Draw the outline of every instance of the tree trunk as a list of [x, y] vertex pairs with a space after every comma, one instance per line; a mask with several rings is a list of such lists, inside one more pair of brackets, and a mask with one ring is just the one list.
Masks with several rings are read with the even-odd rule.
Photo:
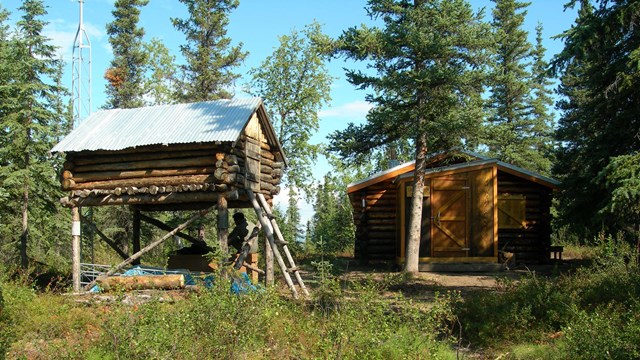
[[23, 191], [22, 217], [22, 232], [20, 238], [20, 247], [21, 267], [25, 270], [28, 266], [27, 246], [28, 242], [28, 209], [29, 189], [28, 184], [25, 184]]
[[228, 250], [228, 243], [229, 227], [228, 204], [227, 199], [223, 196], [219, 196], [217, 204], [217, 226], [218, 238], [220, 249], [223, 254], [227, 254]]
[[[406, 255], [404, 271], [410, 273], [417, 273], [419, 270], [419, 249], [421, 237], [421, 230], [424, 184], [427, 149], [426, 134], [422, 134], [418, 136], [416, 143], [416, 164], [414, 172], [414, 176], [413, 191], [411, 201], [411, 211], [409, 221], [409, 231], [406, 246]], [[426, 119], [420, 119], [420, 123], [424, 123]]]
[[97, 282], [103, 291], [120, 290], [126, 291], [133, 290], [158, 289], [164, 289], [168, 290], [173, 289], [180, 289], [185, 288], [185, 279], [183, 274], [168, 274], [164, 275], [149, 275], [98, 277]]

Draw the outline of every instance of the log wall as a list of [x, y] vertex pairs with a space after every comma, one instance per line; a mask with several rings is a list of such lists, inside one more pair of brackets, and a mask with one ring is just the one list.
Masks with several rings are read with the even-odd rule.
[[525, 197], [525, 228], [515, 229], [498, 228], [498, 246], [500, 250], [515, 253], [517, 261], [530, 262], [542, 262], [549, 259], [549, 252], [551, 229], [551, 221], [550, 210], [552, 189], [498, 170], [498, 196], [506, 194], [515, 195], [521, 195]]
[[[354, 210], [353, 214], [356, 227], [356, 235], [355, 256], [364, 262], [373, 261], [394, 261], [396, 254], [396, 232], [397, 220], [396, 216], [397, 192], [396, 187], [391, 180], [370, 186], [365, 189], [349, 194], [350, 200]], [[365, 202], [364, 210], [362, 205], [363, 197]]]
[[[64, 206], [71, 206], [83, 203], [87, 206], [116, 205], [120, 197], [127, 197], [126, 203], [147, 203], [160, 204], [167, 194], [190, 193], [179, 197], [186, 202], [209, 202], [213, 197], [206, 194], [217, 193], [228, 193], [246, 187], [247, 161], [245, 149], [248, 137], [243, 134], [234, 147], [232, 142], [199, 144], [181, 144], [165, 146], [149, 146], [118, 151], [84, 151], [67, 154], [61, 179], [62, 189], [70, 192], [69, 196], [60, 200]], [[272, 148], [262, 136], [258, 145], [259, 156], [263, 159], [254, 170], [255, 191], [262, 193], [269, 199], [280, 190], [279, 185], [284, 165], [282, 161], [277, 161], [280, 155], [274, 154], [276, 146]]]

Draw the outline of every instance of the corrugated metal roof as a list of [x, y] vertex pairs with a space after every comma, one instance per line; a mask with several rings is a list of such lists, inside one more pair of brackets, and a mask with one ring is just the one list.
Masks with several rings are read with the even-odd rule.
[[90, 115], [79, 127], [75, 129], [53, 148], [50, 152], [74, 152], [86, 150], [119, 150], [146, 145], [236, 141], [251, 116], [262, 103], [261, 98], [247, 98], [183, 104], [166, 105], [127, 109], [103, 110]]
[[[453, 170], [462, 169], [474, 166], [490, 164], [496, 164], [501, 167], [509, 169], [521, 175], [533, 178], [546, 185], [553, 187], [559, 186], [560, 182], [552, 178], [544, 176], [514, 165], [483, 156], [477, 153], [469, 151], [458, 151], [462, 153], [476, 158], [476, 160], [439, 167], [426, 169], [425, 174], [430, 174]], [[362, 189], [362, 185], [369, 186], [381, 181], [388, 179], [389, 175], [396, 176], [403, 179], [410, 178], [414, 176], [415, 161], [410, 161], [392, 168], [372, 175], [365, 179], [347, 184], [347, 193]]]
[[[347, 185], [348, 193], [358, 190], [364, 186], [368, 186], [385, 180], [390, 176], [394, 177], [412, 170], [413, 172], [415, 161], [410, 161], [385, 170], [375, 173], [365, 179], [353, 182]], [[467, 150], [459, 149], [454, 149], [449, 151], [440, 151], [427, 155], [427, 161], [440, 155], [451, 153], [459, 153], [474, 158], [484, 160], [488, 160], [489, 158], [483, 156], [478, 153]], [[414, 174], [411, 171], [411, 176]]]

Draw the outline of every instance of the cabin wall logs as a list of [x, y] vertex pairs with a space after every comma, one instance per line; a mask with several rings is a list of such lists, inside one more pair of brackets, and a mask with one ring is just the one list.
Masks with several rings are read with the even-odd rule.
[[525, 197], [525, 227], [520, 229], [508, 228], [498, 228], [498, 244], [499, 250], [515, 253], [517, 262], [543, 262], [549, 260], [549, 252], [551, 229], [551, 217], [549, 211], [551, 204], [551, 189], [504, 172], [498, 170], [498, 196], [506, 194], [515, 195], [521, 195]]
[[[245, 187], [245, 167], [246, 161], [243, 153], [232, 148], [230, 142], [221, 144], [191, 144], [164, 146], [153, 146], [117, 151], [86, 151], [67, 154], [61, 181], [63, 190], [71, 191], [71, 195], [79, 197], [113, 195], [119, 196], [126, 195], [148, 194], [153, 195], [179, 192], [208, 191], [226, 192]], [[279, 191], [279, 184], [283, 169], [282, 161], [265, 161], [261, 164], [259, 181], [264, 182], [265, 186], [260, 188], [260, 192], [270, 197]], [[265, 143], [261, 152], [265, 159], [275, 159], [268, 144]]]
[[[350, 200], [354, 210], [353, 215], [356, 228], [355, 256], [363, 262], [374, 261], [394, 261], [396, 256], [396, 225], [397, 221], [396, 214], [397, 191], [395, 186], [389, 180], [368, 187], [364, 190], [349, 194]], [[363, 209], [363, 196], [365, 205]]]

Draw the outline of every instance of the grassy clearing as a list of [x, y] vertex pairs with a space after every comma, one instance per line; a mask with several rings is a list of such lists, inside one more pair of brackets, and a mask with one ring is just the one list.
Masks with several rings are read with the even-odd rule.
[[8, 279], [0, 277], [0, 350], [10, 358], [48, 359], [53, 358], [109, 359], [132, 358], [184, 359], [213, 357], [222, 359], [267, 358], [299, 359], [332, 358], [359, 359], [454, 358], [458, 355], [496, 357], [507, 359], [617, 359], [640, 358], [640, 270], [636, 251], [625, 243], [608, 237], [601, 239], [588, 266], [569, 273], [543, 277], [532, 273], [518, 280], [500, 279], [496, 289], [466, 293], [446, 292], [438, 295], [439, 284], [416, 284], [416, 280], [399, 273], [354, 276], [338, 281], [340, 262], [313, 261], [318, 269], [313, 301], [293, 301], [273, 291], [239, 296], [230, 294], [228, 283], [221, 281], [216, 288], [199, 292], [179, 293], [162, 293], [148, 303], [128, 305], [121, 301], [131, 294], [117, 294], [118, 301], [78, 303], [77, 298], [58, 294], [50, 290], [36, 291], [26, 278]]
[[132, 358], [179, 359], [203, 358], [238, 359], [302, 358], [385, 359], [426, 358], [454, 359], [456, 354], [450, 349], [448, 329], [442, 325], [450, 322], [451, 312], [450, 299], [440, 296], [429, 311], [419, 310], [401, 298], [390, 301], [381, 298], [379, 283], [357, 283], [337, 293], [323, 292], [312, 302], [292, 301], [273, 292], [256, 293], [243, 296], [230, 295], [228, 284], [210, 290], [185, 294], [171, 302], [153, 301], [137, 305], [126, 305], [121, 302], [84, 304], [77, 303], [74, 297], [58, 295], [50, 292], [38, 294], [27, 285], [5, 280], [2, 285], [5, 303], [0, 326], [3, 330], [0, 336], [8, 358], [48, 359], [53, 358], [109, 359]]

